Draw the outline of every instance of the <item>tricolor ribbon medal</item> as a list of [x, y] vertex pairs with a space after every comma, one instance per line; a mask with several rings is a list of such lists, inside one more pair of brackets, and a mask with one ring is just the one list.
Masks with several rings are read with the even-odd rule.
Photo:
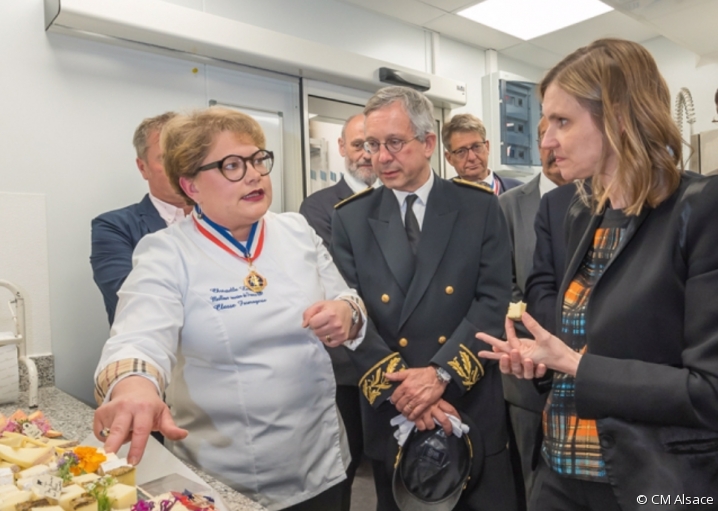
[[255, 222], [252, 226], [246, 244], [236, 240], [228, 229], [212, 221], [202, 212], [197, 204], [192, 214], [193, 222], [200, 233], [220, 248], [234, 256], [248, 263], [249, 271], [244, 280], [245, 287], [253, 292], [258, 293], [264, 290], [268, 284], [266, 278], [256, 271], [253, 263], [260, 255], [263, 247], [265, 231], [265, 226], [263, 222], [253, 251], [255, 237], [260, 221]]
[[497, 196], [500, 195], [500, 184], [498, 180], [494, 175], [493, 177], [492, 184], [491, 186], [495, 195]]

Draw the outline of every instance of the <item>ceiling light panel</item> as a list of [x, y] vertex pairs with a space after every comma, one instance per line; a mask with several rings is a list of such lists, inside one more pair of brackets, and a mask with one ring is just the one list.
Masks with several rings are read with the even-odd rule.
[[486, 0], [457, 13], [461, 16], [524, 40], [528, 40], [570, 26], [613, 10], [613, 8], [598, 0]]

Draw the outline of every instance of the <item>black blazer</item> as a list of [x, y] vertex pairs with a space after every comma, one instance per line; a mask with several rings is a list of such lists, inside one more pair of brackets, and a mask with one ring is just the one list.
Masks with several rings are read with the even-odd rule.
[[525, 300], [527, 304], [527, 311], [545, 328], [552, 333], [556, 334], [556, 305], [559, 289], [563, 279], [566, 262], [566, 242], [564, 222], [568, 209], [577, 193], [576, 184], [568, 184], [557, 188], [547, 193], [541, 198], [534, 224], [536, 243], [533, 258], [533, 265], [526, 282]]
[[132, 269], [132, 256], [134, 249], [142, 237], [167, 227], [166, 223], [161, 217], [147, 193], [140, 203], [102, 214], [91, 221], [91, 250], [90, 261], [93, 272], [93, 278], [102, 294], [110, 325], [112, 324], [118, 300], [117, 292]]
[[[718, 179], [686, 172], [677, 191], [655, 209], [646, 208], [639, 217], [633, 217], [616, 255], [594, 287], [586, 311], [587, 353], [581, 358], [576, 377], [576, 404], [579, 417], [597, 420], [600, 442], [610, 482], [623, 510], [683, 509], [683, 505], [650, 506], [651, 495], [681, 494], [713, 497], [713, 509], [718, 501], [718, 227]], [[578, 200], [574, 200], [567, 217], [568, 253], [572, 255], [558, 296], [562, 296], [590, 246], [601, 217], [594, 215]], [[648, 495], [649, 505], [639, 506], [636, 500], [638, 495]]]
[[470, 417], [481, 431], [486, 456], [505, 450], [507, 438], [500, 373], [494, 361], [478, 361], [477, 352], [489, 347], [474, 336], [480, 330], [501, 337], [511, 289], [510, 249], [504, 220], [496, 196], [473, 185], [462, 185], [435, 177], [434, 185], [429, 194], [416, 260], [412, 253], [401, 218], [398, 202], [392, 190], [384, 187], [359, 195], [338, 208], [334, 216], [332, 246], [335, 262], [350, 287], [355, 288], [363, 298], [372, 322], [365, 340], [352, 356], [362, 376], [359, 386], [366, 399], [362, 399], [366, 452], [372, 459], [383, 459], [391, 443], [396, 445], [389, 422], [398, 412], [387, 400], [396, 386], [383, 379], [384, 374], [405, 367], [426, 367], [433, 363], [446, 369], [453, 378], [443, 397]]
[[330, 249], [331, 243], [331, 222], [334, 211], [334, 206], [354, 193], [342, 176], [339, 182], [331, 186], [318, 191], [306, 197], [300, 206], [299, 213], [303, 215], [307, 220], [309, 224], [323, 240], [326, 247]]
[[[331, 186], [318, 191], [305, 198], [300, 207], [299, 211], [307, 220], [310, 225], [322, 239], [328, 250], [331, 246], [331, 223], [335, 205], [354, 193], [342, 176], [339, 182]], [[357, 371], [350, 359], [345, 347], [341, 346], [334, 348], [327, 348], [332, 363], [337, 384], [344, 385], [356, 386], [359, 378]]]
[[[556, 331], [555, 319], [558, 290], [561, 284], [565, 268], [566, 246], [564, 226], [564, 220], [569, 206], [576, 193], [576, 185], [569, 184], [557, 188], [547, 193], [540, 199], [534, 223], [535, 239], [532, 268], [526, 281], [524, 300], [527, 304], [527, 310], [541, 325], [552, 333]], [[520, 380], [512, 376], [504, 376], [503, 381], [505, 399], [511, 404], [540, 414], [545, 406], [547, 394], [538, 392], [530, 380]], [[520, 335], [529, 335], [519, 323], [517, 329]], [[538, 181], [534, 192], [538, 195]], [[500, 201], [507, 196], [502, 195]]]

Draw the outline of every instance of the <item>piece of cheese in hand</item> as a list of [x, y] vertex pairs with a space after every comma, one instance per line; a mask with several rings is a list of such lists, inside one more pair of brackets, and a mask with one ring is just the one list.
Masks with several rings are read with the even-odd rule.
[[526, 304], [522, 301], [520, 302], [510, 303], [509, 306], [507, 316], [510, 319], [514, 321], [521, 321], [522, 314], [526, 311]]

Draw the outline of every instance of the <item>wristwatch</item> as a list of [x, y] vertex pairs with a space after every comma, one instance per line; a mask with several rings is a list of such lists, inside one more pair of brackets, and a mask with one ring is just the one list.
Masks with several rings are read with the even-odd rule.
[[446, 384], [450, 383], [452, 379], [450, 374], [443, 368], [439, 366], [434, 366], [436, 371], [437, 379], [441, 382]]
[[359, 321], [360, 317], [359, 313], [358, 308], [350, 299], [342, 298], [342, 300], [349, 304], [351, 311], [351, 328], [355, 327]]
[[351, 320], [351, 328], [353, 328], [358, 324], [360, 317], [359, 313], [356, 306], [355, 306], [349, 302], [352, 311]]

